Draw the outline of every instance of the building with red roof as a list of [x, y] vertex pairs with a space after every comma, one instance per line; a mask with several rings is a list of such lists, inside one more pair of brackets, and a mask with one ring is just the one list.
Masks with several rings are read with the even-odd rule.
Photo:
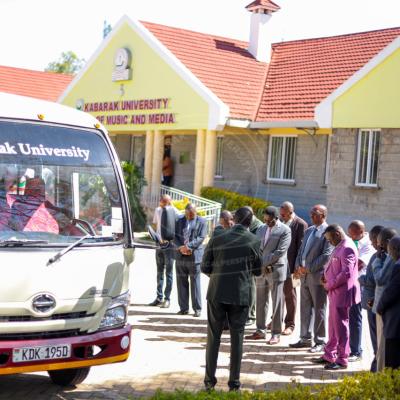
[[175, 164], [173, 186], [199, 195], [203, 186], [215, 186], [270, 200], [277, 205], [286, 200], [292, 201], [300, 215], [305, 215], [314, 203], [328, 204], [332, 221], [344, 223], [350, 219], [357, 217], [373, 223], [391, 219], [392, 209], [387, 207], [387, 199], [394, 201], [400, 194], [394, 188], [399, 178], [394, 172], [398, 167], [400, 113], [398, 109], [400, 88], [400, 80], [397, 73], [400, 60], [400, 27], [326, 37], [269, 44], [269, 21], [281, 7], [271, 0], [255, 0], [246, 7], [251, 14], [248, 42], [146, 22], [138, 22], [124, 16], [75, 78], [55, 74], [21, 70], [21, 79], [13, 79], [20, 71], [0, 66], [0, 90], [54, 100], [59, 95], [58, 101], [94, 114], [108, 129], [121, 158], [142, 165], [148, 185], [148, 195], [159, 193], [163, 154], [169, 151]]
[[65, 90], [70, 83], [73, 77], [72, 75], [30, 70], [26, 69], [6, 66], [0, 66], [0, 92], [3, 92], [41, 99], [55, 102], [63, 91]]

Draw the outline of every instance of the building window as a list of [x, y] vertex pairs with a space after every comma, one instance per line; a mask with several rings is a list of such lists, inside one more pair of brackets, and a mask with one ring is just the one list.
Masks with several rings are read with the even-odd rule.
[[380, 130], [363, 129], [359, 131], [358, 140], [356, 174], [356, 180], [355, 184], [361, 186], [377, 186], [378, 165], [379, 161], [380, 138], [381, 134]]
[[272, 181], [294, 182], [295, 176], [295, 159], [297, 143], [297, 136], [270, 136], [270, 142], [268, 158], [268, 173], [267, 180]]
[[223, 175], [223, 137], [221, 136], [222, 137], [217, 137], [217, 151], [216, 166], [215, 177], [220, 177], [220, 179]]

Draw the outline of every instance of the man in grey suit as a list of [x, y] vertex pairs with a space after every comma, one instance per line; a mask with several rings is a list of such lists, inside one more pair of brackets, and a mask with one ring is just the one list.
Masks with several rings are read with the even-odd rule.
[[[300, 315], [301, 319], [300, 338], [298, 342], [288, 345], [292, 348], [310, 348], [309, 352], [314, 353], [322, 351], [326, 340], [326, 316], [327, 294], [322, 284], [321, 279], [324, 269], [328, 262], [331, 254], [333, 250], [333, 246], [325, 239], [324, 232], [328, 225], [326, 221], [327, 215], [327, 208], [323, 205], [316, 205], [310, 210], [310, 215], [313, 225], [305, 231], [304, 239], [297, 255], [295, 273], [301, 278], [300, 299]], [[310, 327], [313, 314], [314, 312], [314, 319], [313, 329], [314, 339], [314, 347], [311, 341], [312, 335]]]
[[261, 241], [262, 257], [262, 275], [256, 278], [256, 322], [257, 330], [251, 335], [246, 336], [245, 339], [255, 340], [264, 339], [266, 335], [266, 320], [269, 304], [269, 298], [270, 292], [272, 299], [272, 310], [271, 337], [267, 344], [274, 345], [279, 343], [282, 330], [282, 325], [284, 305], [283, 286], [287, 276], [287, 253], [291, 240], [291, 229], [279, 220], [279, 210], [273, 206], [269, 206], [263, 211], [265, 224], [257, 231], [257, 235]]

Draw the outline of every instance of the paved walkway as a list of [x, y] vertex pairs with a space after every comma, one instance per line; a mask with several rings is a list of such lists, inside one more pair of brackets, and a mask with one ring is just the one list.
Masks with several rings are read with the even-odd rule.
[[[52, 385], [45, 373], [8, 376], [0, 376], [0, 399], [131, 399], [151, 395], [159, 388], [170, 391], [175, 389], [198, 390], [203, 388], [204, 367], [206, 336], [206, 312], [199, 318], [175, 315], [178, 309], [175, 285], [170, 309], [144, 306], [155, 298], [155, 282], [156, 270], [153, 251], [138, 250], [132, 274], [131, 290], [133, 294], [129, 320], [133, 326], [132, 339], [133, 343], [131, 355], [128, 362], [92, 368], [90, 375], [85, 382], [74, 389], [65, 390]], [[284, 387], [292, 381], [308, 384], [332, 382], [346, 374], [368, 369], [371, 359], [371, 348], [366, 328], [363, 333], [364, 357], [362, 361], [351, 364], [347, 371], [329, 372], [311, 363], [310, 359], [313, 355], [303, 350], [293, 350], [287, 346], [298, 339], [298, 326], [293, 336], [283, 337], [279, 346], [269, 346], [263, 341], [245, 341], [241, 376], [244, 390], [271, 390]], [[229, 364], [229, 335], [223, 335], [217, 373], [218, 382], [217, 389], [226, 390]], [[202, 276], [204, 311], [208, 277]], [[246, 332], [252, 333], [254, 328]]]

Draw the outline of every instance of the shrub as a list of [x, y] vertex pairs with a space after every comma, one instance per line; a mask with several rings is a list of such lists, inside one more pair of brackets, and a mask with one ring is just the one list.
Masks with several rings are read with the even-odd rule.
[[310, 386], [297, 383], [288, 384], [287, 388], [278, 391], [252, 392], [244, 391], [235, 393], [233, 392], [213, 391], [209, 393], [202, 391], [195, 393], [191, 393], [187, 391], [176, 390], [175, 392], [169, 392], [158, 391], [150, 398], [154, 400], [170, 400], [174, 399], [181, 400], [273, 400], [306, 400], [310, 399], [317, 400], [389, 400], [400, 399], [400, 370], [394, 370], [388, 369], [379, 373], [362, 372], [352, 376], [347, 376], [336, 383]]
[[241, 207], [246, 206], [251, 206], [255, 214], [258, 218], [262, 220], [262, 213], [265, 208], [272, 204], [271, 202], [258, 198], [256, 198], [240, 194], [235, 192], [213, 187], [203, 187], [201, 190], [201, 196], [214, 201], [218, 202], [222, 204], [222, 208], [230, 211], [234, 211]]
[[[189, 199], [185, 197], [181, 200], [174, 200], [173, 199], [172, 204], [180, 213], [184, 213], [186, 205], [189, 203]], [[199, 216], [205, 216], [205, 212], [200, 210], [197, 211], [199, 212], [197, 212]]]

